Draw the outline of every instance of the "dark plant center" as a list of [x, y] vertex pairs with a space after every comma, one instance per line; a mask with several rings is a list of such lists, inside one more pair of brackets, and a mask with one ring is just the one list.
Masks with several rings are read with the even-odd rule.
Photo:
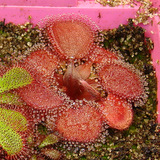
[[74, 100], [77, 99], [81, 100], [82, 99], [90, 100], [94, 100], [96, 101], [100, 99], [100, 93], [84, 80], [83, 80], [81, 76], [78, 72], [74, 66], [74, 64], [72, 63], [70, 64], [69, 64], [67, 69], [63, 77], [63, 82], [66, 88], [67, 88], [66, 92], [69, 97]]

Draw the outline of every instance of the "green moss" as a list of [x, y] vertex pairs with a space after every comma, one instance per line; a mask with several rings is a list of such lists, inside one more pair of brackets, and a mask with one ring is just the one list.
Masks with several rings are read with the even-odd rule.
[[136, 150], [137, 149], [137, 145], [132, 145], [132, 149]]
[[[12, 23], [10, 23], [6, 24], [4, 19], [4, 21], [0, 22], [0, 54], [1, 62], [3, 62], [6, 64], [4, 65], [10, 66], [17, 63], [17, 61], [19, 61], [26, 57], [26, 51], [35, 44], [41, 42], [40, 33], [40, 32], [36, 25], [36, 27], [32, 27], [32, 24], [27, 22], [26, 24], [22, 25], [16, 25]], [[32, 42], [29, 45], [31, 46], [28, 46], [28, 42]]]
[[106, 156], [104, 156], [103, 155], [102, 160], [108, 160], [110, 159]]
[[80, 158], [79, 160], [87, 160], [85, 156], [81, 157]]

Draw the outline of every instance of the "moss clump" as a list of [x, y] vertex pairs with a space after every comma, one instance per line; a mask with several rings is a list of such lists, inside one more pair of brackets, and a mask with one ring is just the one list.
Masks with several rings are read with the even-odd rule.
[[119, 53], [123, 55], [125, 61], [130, 63], [132, 64], [139, 70], [146, 74], [153, 71], [153, 69], [151, 61], [150, 50], [154, 49], [153, 48], [153, 43], [151, 39], [147, 37], [145, 37], [145, 29], [142, 28], [133, 24], [132, 19], [129, 19], [128, 21], [128, 25], [120, 25], [117, 29], [103, 30], [103, 31], [99, 33], [99, 39], [100, 37], [102, 38], [101, 43], [102, 46], [107, 49], [112, 50]]
[[14, 64], [26, 57], [26, 50], [27, 50], [35, 44], [41, 42], [40, 33], [40, 32], [37, 26], [35, 27], [30, 23], [28, 22], [23, 25], [16, 25], [12, 23], [5, 24], [5, 18], [3, 22], [2, 20], [0, 23], [0, 56], [1, 62], [5, 65], [10, 66]]

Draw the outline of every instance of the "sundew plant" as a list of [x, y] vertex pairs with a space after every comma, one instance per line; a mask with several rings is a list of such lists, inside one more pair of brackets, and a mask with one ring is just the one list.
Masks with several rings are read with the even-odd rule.
[[[135, 108], [141, 108], [145, 109], [145, 104], [148, 103], [148, 98], [150, 87], [146, 78], [144, 70], [140, 69], [133, 63], [137, 63], [133, 59], [134, 56], [130, 56], [126, 51], [132, 40], [132, 34], [130, 38], [126, 38], [128, 29], [123, 26], [118, 30], [100, 31], [98, 26], [87, 17], [83, 15], [75, 14], [63, 14], [65, 15], [52, 16], [44, 18], [38, 25], [40, 29], [37, 35], [40, 39], [38, 43], [28, 47], [26, 51], [21, 53], [20, 59], [17, 58], [16, 64], [9, 60], [10, 66], [6, 63], [4, 54], [2, 57], [0, 85], [0, 155], [4, 160], [13, 159], [28, 159], [32, 160], [47, 159], [94, 159], [98, 158], [107, 159], [112, 155], [104, 153], [112, 142], [110, 138], [110, 131], [116, 132], [120, 134], [129, 132], [137, 117]], [[129, 25], [131, 30], [130, 34], [135, 31], [144, 32], [142, 28], [134, 26], [130, 19]], [[152, 43], [141, 39], [146, 47], [147, 57]], [[119, 34], [119, 38], [122, 44], [118, 45], [116, 35], [121, 32], [126, 34]], [[148, 61], [144, 62], [147, 68], [150, 62], [150, 57]], [[27, 45], [33, 42], [27, 39]], [[125, 43], [126, 50], [122, 50]], [[113, 134], [113, 138], [118, 137]], [[2, 34], [6, 34], [4, 30]], [[127, 154], [126, 157], [131, 156]], [[138, 52], [135, 56], [139, 55]]]

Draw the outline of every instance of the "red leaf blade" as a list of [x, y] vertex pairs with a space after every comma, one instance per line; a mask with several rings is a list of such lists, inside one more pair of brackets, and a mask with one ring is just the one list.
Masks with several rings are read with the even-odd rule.
[[108, 124], [110, 127], [115, 128], [121, 130], [125, 129], [129, 127], [132, 121], [133, 117], [132, 109], [131, 108], [131, 104], [130, 104], [125, 100], [121, 99], [117, 96], [110, 94], [109, 94], [107, 98], [102, 104], [100, 107], [100, 109], [103, 115], [104, 115], [104, 119]]
[[80, 108], [74, 109], [69, 109], [58, 117], [57, 124], [57, 129], [61, 135], [65, 138], [69, 140], [77, 141], [81, 142], [85, 142], [94, 141], [98, 136], [101, 131], [101, 117], [99, 113], [98, 113], [96, 109], [90, 106], [87, 105]]
[[104, 66], [99, 73], [100, 76], [102, 81], [102, 85], [103, 85], [105, 89], [120, 96], [124, 98], [133, 99], [137, 99], [143, 95], [144, 91], [144, 87], [139, 76], [130, 69], [119, 64], [115, 64], [113, 63]]

